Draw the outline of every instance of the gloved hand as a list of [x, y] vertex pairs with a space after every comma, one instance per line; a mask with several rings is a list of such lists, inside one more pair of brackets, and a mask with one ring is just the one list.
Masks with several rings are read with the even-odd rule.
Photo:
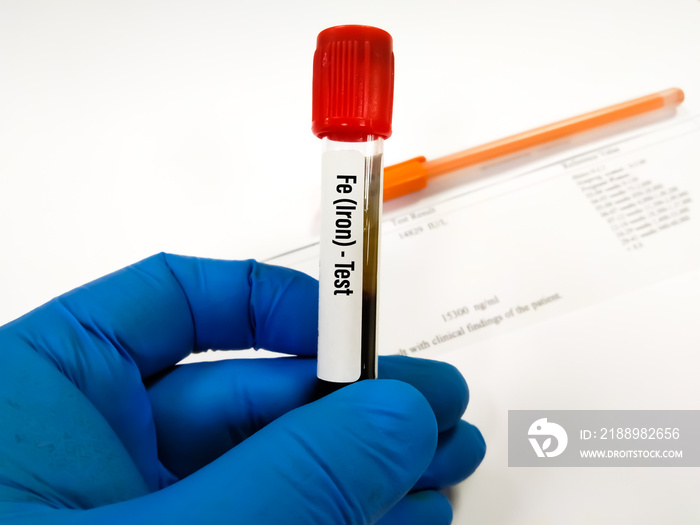
[[[0, 521], [4, 524], [247, 524], [450, 523], [451, 506], [438, 489], [457, 483], [471, 473], [484, 457], [485, 445], [478, 429], [461, 420], [468, 398], [465, 380], [451, 365], [397, 356], [380, 360], [380, 380], [359, 382], [315, 401], [315, 362], [318, 282], [300, 273], [259, 263], [206, 260], [161, 254], [83, 286], [0, 328]], [[273, 359], [239, 359], [174, 366], [192, 351], [260, 347], [296, 356]]]

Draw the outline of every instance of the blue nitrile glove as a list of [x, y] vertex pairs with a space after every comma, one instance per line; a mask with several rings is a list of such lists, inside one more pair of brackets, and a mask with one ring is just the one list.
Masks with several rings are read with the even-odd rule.
[[[486, 448], [478, 430], [460, 419], [467, 402], [467, 386], [459, 373], [447, 364], [401, 357], [380, 360], [381, 380], [359, 382], [314, 402], [318, 283], [301, 273], [253, 262], [232, 262], [157, 255], [64, 295], [0, 329], [0, 522], [4, 524], [120, 524], [298, 524], [383, 523], [448, 523], [452, 517], [448, 500], [436, 490], [462, 480], [476, 469]], [[194, 350], [261, 347], [298, 356], [273, 359], [241, 359], [173, 366]]]

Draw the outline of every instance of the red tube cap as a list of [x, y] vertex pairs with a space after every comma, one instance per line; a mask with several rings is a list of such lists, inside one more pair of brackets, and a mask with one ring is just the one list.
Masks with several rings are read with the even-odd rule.
[[387, 139], [393, 131], [391, 126], [393, 106], [394, 68], [393, 43], [391, 35], [380, 29], [368, 26], [346, 25], [328, 28], [318, 35], [313, 70], [313, 94], [312, 131], [320, 138], [327, 137], [332, 140], [350, 142], [366, 141], [370, 135]]

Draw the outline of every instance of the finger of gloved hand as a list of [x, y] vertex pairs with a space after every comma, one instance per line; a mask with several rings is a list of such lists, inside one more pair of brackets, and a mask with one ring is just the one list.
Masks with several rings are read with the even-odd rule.
[[[160, 377], [148, 389], [158, 441], [159, 457], [166, 467], [180, 477], [187, 475], [207, 464], [281, 415], [316, 398], [316, 360], [300, 358], [279, 358], [275, 359], [246, 359], [187, 364], [179, 366]], [[436, 361], [400, 356], [382, 356], [379, 360], [380, 377], [400, 380], [412, 385], [424, 395], [434, 412], [439, 430], [452, 428], [457, 424], [466, 404], [467, 387], [459, 371], [450, 365]]]
[[317, 346], [318, 282], [307, 275], [291, 269], [250, 261], [230, 262], [165, 255], [166, 262], [188, 299], [196, 331], [195, 350], [220, 349], [263, 348], [283, 353], [298, 355], [315, 355]]
[[445, 496], [436, 491], [425, 490], [411, 493], [405, 497], [385, 515], [377, 522], [377, 525], [449, 525], [452, 521], [453, 514], [451, 504]]
[[14, 327], [36, 340], [35, 347], [47, 349], [69, 374], [73, 366], [90, 366], [90, 362], [74, 358], [75, 342], [100, 346], [98, 355], [111, 348], [115, 354], [128, 356], [135, 362], [142, 376], [146, 377], [174, 364], [192, 352], [210, 349], [266, 348], [284, 353], [312, 355], [316, 353], [318, 284], [314, 279], [295, 271], [250, 261], [222, 261], [161, 254], [144, 260], [63, 295], [17, 322]]
[[[10, 324], [0, 328], [2, 346], [16, 353], [34, 354], [48, 361], [79, 389], [107, 421], [132, 457], [151, 489], [168, 483], [173, 477], [162, 468], [156, 455], [156, 434], [143, 379], [171, 366], [194, 350], [211, 347], [234, 348], [261, 346], [285, 352], [315, 353], [317, 326], [317, 282], [308, 276], [289, 270], [248, 261], [234, 262], [186, 258], [161, 254], [147, 259], [61, 296]], [[51, 384], [41, 387], [50, 394]]]
[[456, 484], [462, 481], [472, 474], [481, 463], [486, 453], [486, 445], [482, 435], [478, 428], [461, 419], [456, 426], [439, 434], [439, 440], [435, 455], [429, 466], [416, 484], [413, 490], [434, 489], [442, 489]]
[[454, 367], [447, 363], [404, 356], [390, 356], [380, 359], [379, 374], [380, 378], [398, 379], [409, 383], [421, 391], [431, 405], [435, 414], [439, 433], [456, 425], [464, 413], [468, 403], [469, 393], [466, 381], [460, 372]]
[[316, 379], [316, 360], [302, 358], [279, 358], [275, 359], [242, 359], [195, 363], [180, 365], [148, 387], [158, 443], [158, 456], [165, 466], [179, 477], [184, 477], [206, 465], [280, 416], [315, 399]]
[[[375, 522], [406, 495], [429, 463], [435, 451], [437, 431], [433, 413], [424, 397], [412, 387], [399, 381], [379, 380], [354, 384], [284, 415], [209, 465], [171, 486], [143, 497], [73, 514], [71, 524], [78, 525], [93, 524], [154, 523], [211, 525], [234, 520], [241, 523], [272, 524], [366, 524]], [[54, 525], [48, 518], [44, 523]]]

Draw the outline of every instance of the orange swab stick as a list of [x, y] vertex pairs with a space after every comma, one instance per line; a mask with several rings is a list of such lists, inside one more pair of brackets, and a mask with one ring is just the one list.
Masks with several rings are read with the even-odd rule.
[[663, 91], [601, 109], [501, 139], [456, 153], [428, 161], [422, 156], [385, 168], [383, 196], [385, 201], [414, 192], [426, 187], [428, 179], [456, 170], [488, 161], [598, 127], [665, 107], [675, 107], [684, 100], [684, 92], [676, 87]]

